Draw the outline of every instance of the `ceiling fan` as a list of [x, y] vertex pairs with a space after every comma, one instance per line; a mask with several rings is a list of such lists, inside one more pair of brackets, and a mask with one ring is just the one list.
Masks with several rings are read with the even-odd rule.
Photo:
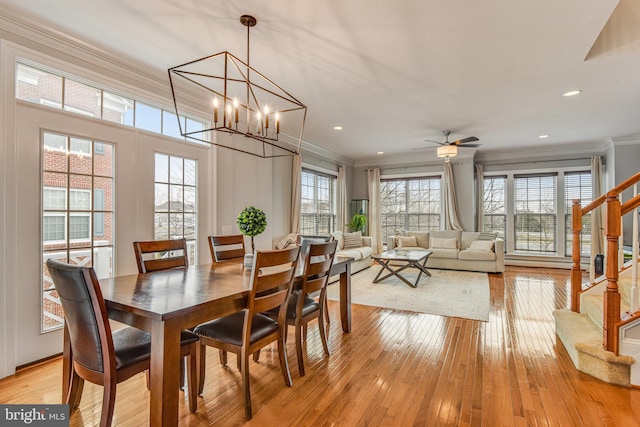
[[[444, 142], [433, 140], [424, 140], [427, 142], [434, 143], [440, 145], [437, 149], [437, 157], [444, 157], [446, 162], [450, 160], [448, 159], [457, 155], [457, 151], [459, 146], [463, 147], [467, 147], [471, 148], [480, 146], [480, 144], [467, 144], [470, 142], [478, 141], [479, 139], [477, 137], [473, 136], [458, 140], [454, 141], [449, 141], [448, 138], [452, 131], [443, 131], [443, 135], [446, 137]], [[416, 148], [413, 150], [429, 148], [427, 147], [421, 147], [420, 148]]]

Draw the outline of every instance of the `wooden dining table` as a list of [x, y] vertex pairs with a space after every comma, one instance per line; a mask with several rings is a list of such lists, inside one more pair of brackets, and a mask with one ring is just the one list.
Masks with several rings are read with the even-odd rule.
[[[150, 391], [150, 426], [174, 426], [178, 424], [180, 348], [180, 332], [204, 322], [244, 309], [250, 286], [250, 271], [243, 268], [241, 263], [213, 263], [131, 275], [100, 279], [100, 284], [110, 319], [151, 332]], [[351, 258], [336, 257], [331, 273], [340, 276], [340, 310], [343, 332], [351, 332]], [[63, 357], [63, 400], [67, 394], [70, 385], [73, 389], [77, 384], [70, 384], [71, 348], [66, 330]], [[74, 392], [71, 407], [78, 406], [82, 388]], [[296, 275], [301, 276], [301, 268]]]

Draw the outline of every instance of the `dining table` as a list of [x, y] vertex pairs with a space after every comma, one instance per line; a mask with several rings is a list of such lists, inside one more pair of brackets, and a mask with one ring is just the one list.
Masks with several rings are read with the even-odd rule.
[[[250, 270], [243, 267], [242, 263], [224, 263], [203, 264], [144, 273], [99, 279], [100, 285], [110, 319], [147, 331], [151, 333], [150, 385], [150, 426], [176, 426], [178, 422], [180, 367], [180, 332], [204, 322], [236, 312], [245, 308], [251, 283]], [[339, 275], [341, 320], [343, 332], [351, 332], [351, 258], [336, 256], [331, 272], [332, 276]], [[72, 355], [68, 332], [65, 327], [64, 339], [62, 393], [63, 401], [71, 387], [71, 409], [78, 406], [82, 389], [81, 384], [70, 384]], [[299, 264], [295, 278], [301, 280], [303, 262]]]

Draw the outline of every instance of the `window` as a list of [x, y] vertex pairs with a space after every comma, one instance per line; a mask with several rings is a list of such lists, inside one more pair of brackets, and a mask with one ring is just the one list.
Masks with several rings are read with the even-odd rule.
[[301, 177], [301, 214], [300, 233], [311, 235], [327, 235], [335, 231], [335, 226], [337, 210], [336, 196], [337, 178], [333, 176], [314, 171], [303, 169]]
[[[592, 191], [592, 180], [590, 171], [583, 171], [581, 172], [569, 172], [565, 173], [565, 249], [565, 255], [571, 257], [573, 248], [572, 221], [572, 205], [574, 199], [579, 199], [581, 207], [585, 207], [593, 200]], [[591, 212], [582, 217], [582, 231], [580, 235], [581, 242], [580, 247], [582, 256], [590, 256], [591, 250]]]
[[483, 180], [484, 184], [483, 203], [483, 231], [496, 233], [496, 235], [506, 241], [506, 220], [507, 216], [506, 207], [506, 176], [485, 176]]
[[156, 153], [155, 158], [155, 181], [154, 236], [155, 240], [161, 240], [183, 238], [187, 239], [188, 254], [190, 264], [195, 264], [197, 260], [196, 244], [197, 228], [197, 198], [196, 185], [197, 161], [180, 157]]
[[514, 247], [516, 251], [547, 253], [556, 253], [556, 173], [546, 175], [518, 175], [514, 176], [515, 226]]
[[[53, 72], [18, 62], [16, 74], [16, 98], [22, 100], [40, 104], [78, 114], [94, 117], [113, 122], [185, 140], [180, 133], [175, 112], [156, 107], [100, 89], [98, 85], [81, 83], [73, 78], [62, 76], [62, 72]], [[178, 116], [184, 132], [186, 126], [187, 131], [192, 132], [205, 129], [208, 125], [207, 121]], [[193, 143], [204, 144], [200, 140], [188, 139]], [[95, 148], [95, 154], [99, 153], [99, 148]], [[200, 139], [205, 139], [201, 134]]]
[[421, 178], [391, 179], [381, 180], [381, 214], [383, 241], [387, 241], [387, 237], [395, 235], [398, 228], [410, 231], [427, 231], [440, 229], [441, 215], [441, 177], [423, 177]]
[[[47, 132], [43, 134], [42, 153], [42, 249], [43, 253], [42, 294], [42, 331], [57, 329], [63, 325], [63, 317], [62, 308], [54, 286], [46, 267], [46, 260], [53, 259], [76, 265], [93, 266], [99, 278], [111, 277], [113, 270], [113, 246], [114, 154], [114, 145]], [[93, 155], [97, 146], [100, 146], [101, 155]]]

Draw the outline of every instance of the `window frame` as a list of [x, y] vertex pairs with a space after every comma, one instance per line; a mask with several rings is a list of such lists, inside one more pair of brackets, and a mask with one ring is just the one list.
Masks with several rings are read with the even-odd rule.
[[[338, 203], [337, 196], [337, 172], [322, 170], [311, 166], [303, 165], [300, 178], [300, 189], [301, 193], [300, 210], [300, 221], [299, 225], [301, 234], [316, 235], [321, 235], [330, 234], [336, 231], [337, 223], [337, 207]], [[328, 204], [330, 205], [330, 212], [318, 212], [317, 208], [320, 202], [318, 198], [319, 189], [318, 182], [320, 178], [328, 179], [330, 184], [328, 188], [329, 196]], [[304, 190], [305, 184], [304, 175], [305, 173], [313, 176], [313, 186], [306, 186], [313, 189], [313, 199], [304, 198], [305, 191]], [[316, 212], [304, 213], [304, 200], [313, 200], [312, 204]], [[320, 229], [321, 219], [328, 221], [328, 234]], [[313, 230], [309, 230], [309, 227], [305, 227], [305, 220], [310, 218], [313, 225]]]

